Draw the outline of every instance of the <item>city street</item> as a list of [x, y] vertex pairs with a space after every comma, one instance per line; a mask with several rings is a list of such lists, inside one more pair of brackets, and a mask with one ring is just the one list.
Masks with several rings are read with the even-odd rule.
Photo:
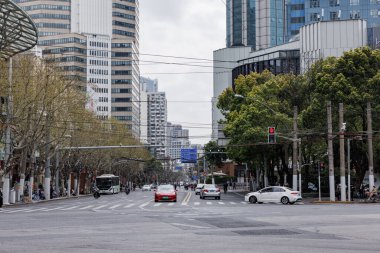
[[177, 203], [154, 203], [153, 192], [136, 191], [127, 196], [123, 193], [115, 195], [103, 195], [97, 200], [91, 197], [85, 197], [47, 202], [0, 209], [0, 252], [157, 252], [322, 252], [379, 252], [378, 242], [380, 215], [380, 204], [355, 204], [351, 205], [337, 204], [324, 205], [310, 204], [283, 205], [279, 204], [248, 204], [243, 201], [243, 196], [233, 193], [223, 194], [221, 200], [208, 199], [202, 200], [192, 192], [179, 191]]

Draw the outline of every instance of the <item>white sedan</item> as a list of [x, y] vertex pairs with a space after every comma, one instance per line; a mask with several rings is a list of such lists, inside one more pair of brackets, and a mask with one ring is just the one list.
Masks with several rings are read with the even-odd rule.
[[271, 203], [293, 204], [302, 200], [301, 194], [297, 191], [294, 191], [287, 187], [274, 186], [270, 187], [267, 187], [255, 192], [252, 192], [245, 195], [245, 200], [246, 202], [255, 203], [265, 203], [263, 202], [269, 203]]
[[151, 186], [149, 185], [143, 185], [142, 190], [143, 191], [150, 191], [151, 190]]

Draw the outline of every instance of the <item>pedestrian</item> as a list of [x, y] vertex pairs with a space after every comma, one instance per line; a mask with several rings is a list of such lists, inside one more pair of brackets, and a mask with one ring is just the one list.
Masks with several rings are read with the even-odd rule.
[[1, 187], [0, 190], [0, 209], [3, 205], [3, 195]]
[[236, 182], [233, 182], [233, 190], [236, 190]]

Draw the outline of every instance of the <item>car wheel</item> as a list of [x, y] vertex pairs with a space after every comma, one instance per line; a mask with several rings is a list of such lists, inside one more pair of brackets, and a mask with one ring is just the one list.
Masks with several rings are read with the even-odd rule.
[[155, 202], [158, 202], [158, 200], [155, 200]]
[[219, 196], [218, 199], [219, 200], [222, 198]]
[[252, 205], [253, 204], [257, 202], [257, 198], [255, 196], [251, 196], [249, 199], [249, 201]]
[[284, 204], [284, 205], [289, 203], [289, 198], [287, 197], [282, 197], [281, 199], [281, 203]]

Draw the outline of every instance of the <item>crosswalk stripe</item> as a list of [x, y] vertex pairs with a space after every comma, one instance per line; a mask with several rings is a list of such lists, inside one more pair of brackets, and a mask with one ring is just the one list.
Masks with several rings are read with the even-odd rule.
[[99, 206], [93, 209], [93, 210], [97, 210], [107, 206], [108, 205], [102, 205], [100, 206]]
[[239, 203], [246, 204], [248, 203], [244, 201], [243, 201]]
[[36, 208], [38, 209], [33, 209], [25, 211], [23, 212], [27, 213], [37, 211], [41, 211], [46, 209], [48, 208]]
[[175, 204], [173, 203], [169, 203], [168, 206], [173, 206]]
[[76, 208], [79, 207], [78, 204], [77, 206], [73, 206], [68, 208], [60, 209], [63, 210], [71, 210]]
[[156, 207], [157, 207], [163, 204], [161, 203], [157, 203], [153, 205]]
[[5, 213], [9, 213], [7, 214], [11, 213], [15, 213], [20, 212], [27, 210], [30, 210], [28, 209], [18, 209], [11, 211], [12, 210], [6, 211], [4, 209]]
[[222, 205], [226, 204], [223, 202], [218, 202], [218, 204]]
[[135, 205], [133, 202], [132, 204], [130, 204], [123, 207], [125, 208], [129, 208]]
[[194, 205], [200, 205], [200, 202], [194, 202]]
[[109, 209], [115, 209], [117, 207], [121, 206], [121, 204], [119, 204], [109, 207]]
[[230, 202], [230, 204], [235, 205], [237, 203], [233, 202]]
[[91, 205], [87, 206], [84, 207], [78, 209], [80, 210], [84, 210], [92, 207], [95, 205]]
[[206, 202], [206, 204], [211, 205], [213, 204], [210, 202]]
[[65, 208], [61, 206], [61, 207], [52, 208], [50, 209], [43, 210], [41, 211], [46, 212], [60, 209]]
[[139, 206], [141, 208], [142, 208], [146, 206], [150, 203], [150, 201], [145, 203], [144, 203]]

